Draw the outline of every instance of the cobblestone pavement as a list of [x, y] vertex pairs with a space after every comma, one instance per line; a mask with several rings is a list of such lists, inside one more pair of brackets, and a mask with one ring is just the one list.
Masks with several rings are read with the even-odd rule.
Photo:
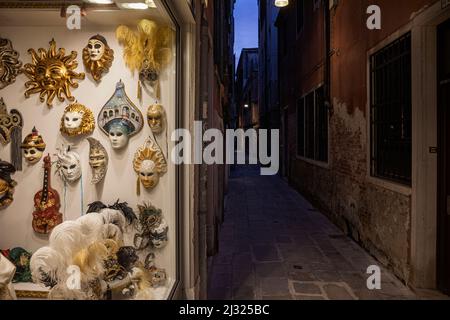
[[382, 290], [373, 291], [367, 290], [367, 267], [380, 264], [355, 243], [348, 238], [323, 215], [279, 177], [261, 177], [257, 167], [244, 166], [232, 171], [226, 205], [225, 221], [220, 232], [220, 253], [214, 257], [210, 268], [208, 298], [215, 300], [280, 300], [339, 300], [418, 299], [416, 295], [389, 272], [382, 268]]

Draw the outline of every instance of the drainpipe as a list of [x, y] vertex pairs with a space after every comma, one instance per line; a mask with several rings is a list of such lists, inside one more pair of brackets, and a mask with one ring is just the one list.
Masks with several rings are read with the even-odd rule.
[[324, 0], [324, 32], [325, 56], [324, 79], [324, 95], [325, 104], [329, 111], [331, 117], [333, 113], [331, 97], [331, 29], [330, 6], [330, 0]]

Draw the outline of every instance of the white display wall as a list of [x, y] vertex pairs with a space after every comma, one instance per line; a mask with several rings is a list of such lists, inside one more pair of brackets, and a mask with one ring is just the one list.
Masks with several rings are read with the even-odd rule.
[[[137, 205], [148, 202], [161, 209], [169, 226], [169, 241], [167, 247], [161, 250], [155, 250], [157, 267], [166, 269], [171, 284], [176, 280], [176, 169], [166, 152], [171, 150], [170, 133], [175, 129], [176, 91], [175, 44], [173, 63], [161, 74], [161, 98], [158, 102], [164, 106], [168, 120], [168, 127], [164, 133], [156, 138], [168, 160], [168, 171], [161, 179], [159, 184], [153, 191], [149, 191], [141, 186], [141, 195], [137, 197], [136, 188], [137, 175], [134, 171], [132, 162], [136, 150], [143, 145], [152, 132], [146, 122], [143, 130], [131, 138], [127, 147], [121, 151], [112, 150], [107, 135], [102, 133], [98, 125], [91, 136], [101, 142], [108, 151], [109, 159], [108, 171], [104, 181], [95, 186], [90, 183], [92, 175], [89, 163], [89, 142], [84, 138], [71, 139], [61, 135], [59, 128], [62, 115], [69, 101], [61, 103], [55, 98], [53, 108], [48, 108], [46, 104], [40, 102], [38, 93], [26, 99], [24, 94], [27, 77], [23, 74], [18, 77], [15, 83], [0, 91], [9, 110], [18, 109], [24, 117], [23, 139], [35, 126], [43, 137], [47, 145], [45, 153], [50, 153], [55, 161], [54, 155], [63, 142], [74, 144], [81, 158], [83, 175], [81, 180], [65, 188], [63, 183], [52, 168], [52, 187], [59, 192], [64, 220], [74, 220], [86, 213], [87, 205], [98, 200], [109, 205], [119, 200], [128, 203], [138, 216]], [[141, 111], [145, 118], [148, 106], [156, 102], [144, 89], [142, 103], [137, 98], [138, 74], [133, 75], [126, 66], [122, 56], [123, 50], [115, 37], [115, 29], [119, 24], [96, 26], [92, 22], [78, 30], [69, 30], [63, 26], [47, 25], [40, 20], [39, 25], [20, 26], [20, 18], [16, 18], [17, 26], [0, 26], [0, 37], [10, 39], [15, 50], [20, 53], [20, 60], [25, 64], [32, 61], [27, 49], [49, 48], [49, 41], [54, 38], [57, 48], [65, 48], [68, 55], [72, 50], [79, 52], [77, 59], [79, 66], [76, 71], [86, 73], [86, 79], [78, 83], [80, 87], [71, 91], [77, 101], [91, 109], [96, 119], [101, 109], [114, 93], [118, 81], [123, 80], [128, 96]], [[23, 160], [23, 171], [13, 174], [13, 179], [18, 182], [14, 196], [14, 201], [8, 208], [0, 211], [0, 249], [21, 247], [33, 252], [39, 248], [48, 244], [48, 238], [36, 234], [32, 228], [32, 214], [34, 210], [34, 195], [42, 188], [43, 172], [43, 159], [36, 165], [30, 166]], [[104, 76], [99, 84], [94, 81], [82, 62], [82, 50], [86, 45], [90, 37], [97, 34], [104, 36], [115, 53], [115, 58], [109, 73]], [[0, 158], [10, 162], [10, 145], [0, 147]], [[127, 25], [135, 30], [138, 20], [133, 24]]]

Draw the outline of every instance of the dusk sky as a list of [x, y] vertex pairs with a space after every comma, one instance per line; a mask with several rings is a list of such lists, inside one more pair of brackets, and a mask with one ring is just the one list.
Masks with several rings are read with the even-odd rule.
[[237, 0], [235, 7], [235, 43], [236, 65], [239, 59], [242, 48], [247, 48], [258, 47], [258, 9], [257, 0]]

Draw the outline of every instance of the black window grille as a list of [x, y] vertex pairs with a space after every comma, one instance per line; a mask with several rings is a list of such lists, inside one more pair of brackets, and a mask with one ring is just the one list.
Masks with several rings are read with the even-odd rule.
[[411, 98], [411, 34], [408, 33], [371, 56], [370, 60], [371, 76], [371, 172], [373, 176], [411, 186], [412, 168], [412, 122], [411, 111], [412, 107]]
[[321, 87], [310, 93], [305, 97], [298, 100], [297, 111], [297, 155], [303, 157], [322, 162], [328, 162], [328, 110], [325, 104], [324, 97], [324, 88]]

